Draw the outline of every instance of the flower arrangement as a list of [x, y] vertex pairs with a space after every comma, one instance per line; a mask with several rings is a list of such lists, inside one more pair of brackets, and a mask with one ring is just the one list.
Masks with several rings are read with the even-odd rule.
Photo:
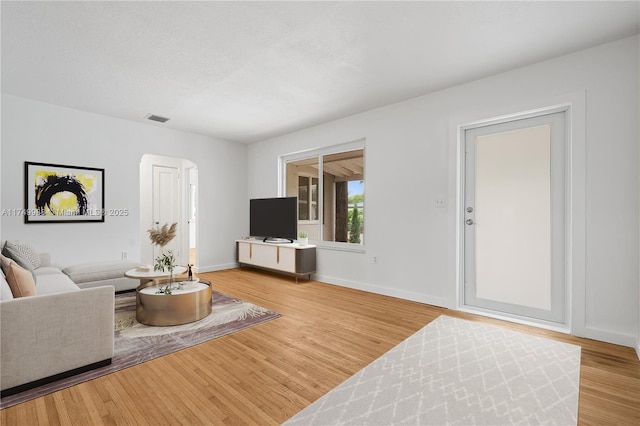
[[175, 222], [171, 225], [165, 224], [161, 227], [152, 228], [147, 230], [152, 244], [159, 246], [161, 249], [161, 254], [155, 258], [154, 271], [169, 272], [170, 276], [169, 282], [165, 287], [161, 287], [156, 293], [169, 295], [172, 294], [173, 275], [173, 271], [176, 265], [175, 253], [171, 250], [164, 251], [164, 246], [170, 242], [175, 236], [177, 225]]

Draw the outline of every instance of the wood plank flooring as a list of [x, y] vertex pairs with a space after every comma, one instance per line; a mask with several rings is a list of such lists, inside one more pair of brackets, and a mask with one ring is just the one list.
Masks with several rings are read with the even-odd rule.
[[0, 425], [62, 424], [67, 425], [131, 424], [138, 425], [180, 424], [191, 425], [275, 425], [283, 422], [437, 317], [442, 314], [501, 326], [582, 346], [582, 358], [579, 406], [579, 425], [640, 425], [640, 363], [633, 349], [500, 321], [403, 300], [302, 279], [297, 285], [293, 278], [260, 271], [234, 269], [199, 275], [213, 282], [214, 289], [282, 313], [281, 318], [88, 382], [0, 411]]

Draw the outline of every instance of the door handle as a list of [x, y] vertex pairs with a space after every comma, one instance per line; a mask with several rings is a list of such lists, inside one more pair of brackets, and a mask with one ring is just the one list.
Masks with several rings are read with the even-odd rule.
[[474, 224], [474, 221], [472, 219], [468, 219], [464, 222], [468, 225], [470, 225]]

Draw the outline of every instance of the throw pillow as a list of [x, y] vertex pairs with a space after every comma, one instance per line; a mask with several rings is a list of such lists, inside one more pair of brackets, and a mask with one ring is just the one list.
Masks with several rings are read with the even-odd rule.
[[11, 259], [23, 268], [31, 272], [34, 282], [36, 282], [36, 277], [34, 268], [28, 258], [18, 250], [16, 245], [14, 243], [7, 241], [2, 249], [1, 254]]
[[4, 256], [5, 255], [0, 254], [0, 268], [4, 274], [6, 274], [9, 264], [13, 261], [9, 258]]
[[[34, 250], [32, 246], [27, 243], [22, 242], [18, 241], [6, 241], [5, 246], [9, 252], [14, 253], [18, 253], [21, 258], [24, 262], [28, 262], [30, 267], [22, 266], [28, 269], [38, 269], [41, 265], [41, 259], [39, 254]], [[14, 259], [17, 263], [21, 264], [18, 260]]]
[[2, 274], [0, 274], [0, 300], [8, 300], [13, 299], [13, 295], [11, 290], [6, 279], [6, 272], [10, 263], [13, 262], [11, 259], [5, 257], [0, 254], [0, 269], [2, 270]]
[[10, 300], [14, 298], [12, 292], [4, 274], [0, 274], [0, 300], [4, 301], [5, 300]]
[[36, 296], [36, 287], [31, 272], [21, 267], [16, 262], [11, 262], [9, 265], [6, 278], [13, 295], [16, 298], [21, 297]]

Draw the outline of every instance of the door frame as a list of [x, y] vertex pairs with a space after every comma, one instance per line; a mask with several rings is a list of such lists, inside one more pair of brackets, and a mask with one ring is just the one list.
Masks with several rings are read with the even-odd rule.
[[[570, 96], [568, 101], [561, 102], [519, 112], [470, 121], [452, 125], [456, 138], [456, 177], [455, 181], [456, 203], [455, 217], [456, 247], [455, 308], [458, 310], [510, 321], [568, 333], [579, 336], [584, 336], [586, 324], [585, 301], [585, 275], [586, 271], [585, 246], [585, 218], [586, 206], [585, 197], [586, 177], [585, 117], [585, 93], [577, 93]], [[471, 128], [486, 126], [558, 112], [564, 112], [566, 119], [565, 176], [565, 260], [566, 264], [565, 277], [566, 284], [565, 293], [565, 311], [566, 323], [561, 325], [551, 322], [533, 320], [529, 318], [497, 313], [464, 304], [465, 243], [464, 239], [465, 177], [465, 132]]]
[[[182, 177], [179, 188], [180, 194], [180, 218], [178, 224], [182, 229], [175, 238], [179, 238], [180, 255], [176, 262], [180, 264], [187, 264], [189, 259], [188, 219], [187, 201], [188, 197], [188, 185], [189, 179], [183, 179], [189, 168], [198, 169], [197, 165], [188, 159], [151, 154], [144, 154], [140, 162], [140, 176], [139, 219], [140, 261], [144, 264], [153, 264], [153, 246], [150, 241], [147, 230], [153, 226], [153, 195], [152, 184], [153, 178], [152, 174], [153, 166], [163, 166], [177, 168]], [[198, 226], [196, 222], [196, 236], [198, 231]], [[199, 193], [196, 189], [196, 198]]]

